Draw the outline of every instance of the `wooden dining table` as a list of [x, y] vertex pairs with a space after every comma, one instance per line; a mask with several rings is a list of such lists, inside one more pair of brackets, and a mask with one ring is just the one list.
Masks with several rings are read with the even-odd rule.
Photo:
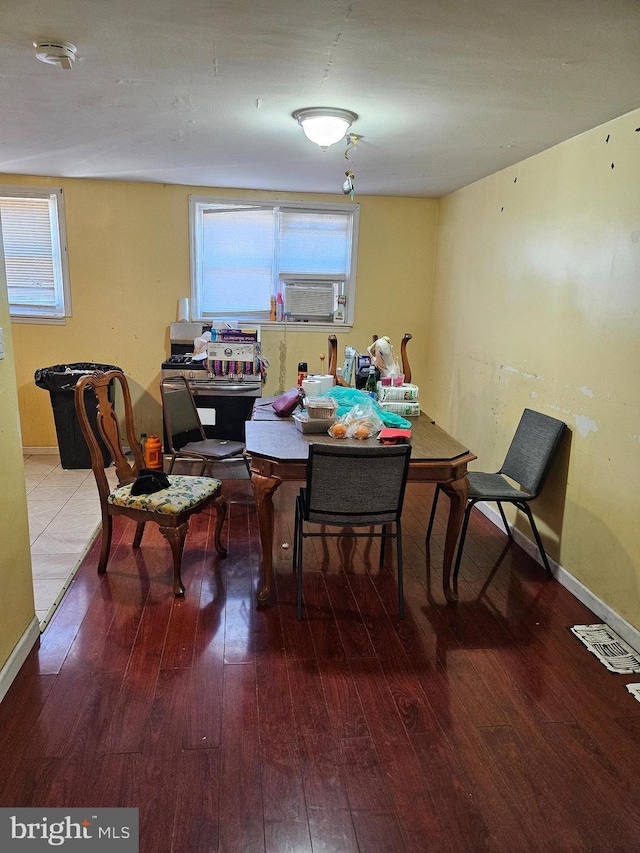
[[[245, 424], [245, 452], [250, 458], [251, 481], [256, 504], [262, 550], [263, 581], [257, 597], [258, 605], [269, 603], [273, 587], [274, 494], [283, 481], [305, 481], [310, 444], [315, 443], [379, 444], [377, 438], [361, 440], [349, 439], [334, 439], [327, 433], [305, 434], [298, 429], [293, 418], [279, 418], [264, 399], [253, 408], [252, 419]], [[467, 466], [478, 457], [440, 427], [426, 413], [411, 419], [411, 440], [412, 450], [408, 478], [410, 482], [437, 482], [450, 500], [443, 560], [443, 590], [447, 603], [455, 605], [457, 598], [450, 582], [454, 554], [468, 496]]]

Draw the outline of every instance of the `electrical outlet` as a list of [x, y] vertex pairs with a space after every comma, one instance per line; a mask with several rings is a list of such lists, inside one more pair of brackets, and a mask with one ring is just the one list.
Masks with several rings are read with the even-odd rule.
[[3, 329], [4, 328], [0, 327], [0, 359], [4, 359], [5, 357], [4, 338], [4, 334]]

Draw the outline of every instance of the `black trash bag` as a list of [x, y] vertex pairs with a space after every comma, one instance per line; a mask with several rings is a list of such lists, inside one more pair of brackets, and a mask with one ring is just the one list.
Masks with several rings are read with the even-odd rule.
[[[75, 408], [74, 386], [80, 378], [96, 371], [106, 372], [112, 370], [122, 371], [120, 367], [108, 364], [80, 362], [40, 368], [35, 371], [34, 378], [36, 386], [49, 391], [53, 412], [62, 467], [66, 469], [87, 469], [92, 467], [90, 453], [82, 432]], [[87, 414], [92, 427], [96, 427], [97, 403], [91, 389], [86, 389], [85, 400]], [[99, 444], [102, 451], [104, 467], [108, 467], [112, 460], [107, 448], [99, 436]], [[113, 403], [115, 396], [112, 382], [109, 391], [109, 398]]]
[[62, 364], [39, 368], [35, 371], [34, 378], [36, 386], [51, 391], [74, 391], [78, 379], [95, 371], [101, 371], [106, 372], [112, 370], [122, 371], [120, 367], [107, 364], [81, 362], [81, 363]]

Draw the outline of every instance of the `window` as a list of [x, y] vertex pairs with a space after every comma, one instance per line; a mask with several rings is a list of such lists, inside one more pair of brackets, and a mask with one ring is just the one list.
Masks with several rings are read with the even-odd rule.
[[70, 316], [70, 297], [66, 256], [66, 241], [62, 195], [62, 190], [9, 187], [0, 187], [0, 211], [11, 320], [33, 322], [64, 322], [65, 316]]
[[270, 319], [271, 300], [283, 291], [284, 283], [299, 278], [306, 283], [333, 284], [345, 310], [343, 322], [352, 323], [355, 292], [355, 275], [359, 206], [354, 204], [322, 204], [257, 202], [190, 196], [192, 308], [195, 319], [230, 318], [264, 322]]

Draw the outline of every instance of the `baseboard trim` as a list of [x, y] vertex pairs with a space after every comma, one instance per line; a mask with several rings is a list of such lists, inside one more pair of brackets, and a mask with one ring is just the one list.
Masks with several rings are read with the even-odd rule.
[[10, 687], [40, 635], [40, 624], [35, 614], [32, 620], [15, 647], [4, 665], [0, 671], [0, 701], [1, 703]]
[[46, 447], [35, 447], [23, 446], [22, 451], [24, 455], [54, 455], [59, 456], [59, 450], [58, 446]]
[[[640, 631], [628, 622], [619, 614], [603, 601], [567, 570], [547, 555], [554, 576], [558, 582], [574, 595], [578, 600], [595, 613], [602, 621], [608, 625], [635, 650], [640, 651]], [[510, 525], [513, 537], [519, 546], [542, 566], [541, 558], [536, 544], [522, 533], [519, 529]], [[480, 502], [475, 505], [488, 519], [503, 532], [504, 526], [498, 511], [491, 505]]]

